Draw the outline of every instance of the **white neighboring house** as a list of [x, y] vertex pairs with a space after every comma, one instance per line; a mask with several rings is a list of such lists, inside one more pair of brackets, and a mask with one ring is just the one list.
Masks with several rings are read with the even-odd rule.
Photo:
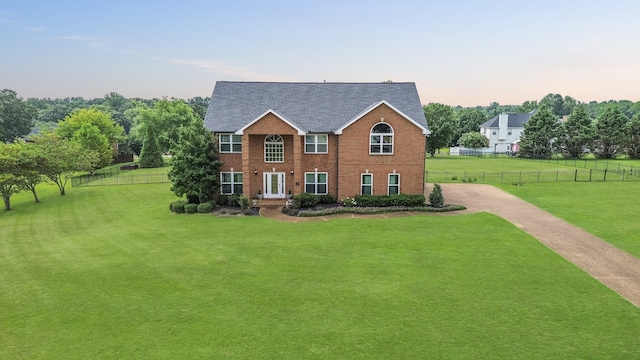
[[522, 133], [524, 129], [524, 123], [534, 114], [536, 110], [534, 110], [528, 113], [512, 114], [503, 113], [497, 116], [480, 125], [480, 133], [489, 139], [489, 147], [492, 153], [508, 153], [518, 150], [513, 149], [513, 144], [519, 142]]

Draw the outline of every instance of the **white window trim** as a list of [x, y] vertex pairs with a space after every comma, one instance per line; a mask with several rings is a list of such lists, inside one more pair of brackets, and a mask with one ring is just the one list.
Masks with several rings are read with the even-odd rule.
[[[314, 181], [315, 187], [315, 192], [312, 194], [319, 195], [324, 195], [328, 194], [328, 172], [306, 172], [304, 173], [305, 179], [305, 185], [304, 189], [306, 193], [306, 189], [307, 184], [307, 175], [310, 174], [314, 174], [314, 178], [315, 182]], [[318, 181], [318, 175], [320, 174], [324, 174], [326, 178], [326, 183], [321, 183], [324, 184], [327, 191], [323, 193], [319, 192], [318, 191], [318, 184], [320, 184]]]
[[[369, 155], [394, 155], [395, 146], [395, 136], [393, 128], [391, 125], [385, 122], [379, 122], [374, 124], [370, 130], [369, 137]], [[379, 124], [385, 124], [391, 129], [391, 133], [373, 133], [373, 129]], [[373, 136], [380, 136], [380, 152], [372, 152], [371, 149], [372, 145], [373, 145], [371, 140]], [[384, 146], [382, 141], [384, 136], [391, 136], [391, 146], [392, 152], [383, 152]]]
[[[221, 183], [220, 190], [221, 194], [226, 195], [231, 195], [235, 194], [234, 187], [239, 184], [243, 185], [244, 182], [235, 182], [235, 174], [242, 174], [242, 172], [221, 172], [220, 175], [220, 185]], [[222, 192], [222, 185], [224, 184], [229, 184], [231, 187], [231, 191], [230, 193], [226, 193]], [[221, 174], [230, 174], [231, 180], [230, 182], [223, 182], [223, 175]], [[244, 175], [243, 177], [243, 181], [244, 181]], [[244, 186], [243, 186], [243, 190], [244, 190]]]
[[[398, 188], [397, 194], [400, 194], [400, 183], [401, 181], [400, 174], [396, 173], [391, 173], [389, 174], [388, 175], [388, 180], [387, 191], [387, 195], [391, 195], [390, 191], [390, 187], [393, 186], [397, 186]], [[398, 178], [397, 184], [391, 184], [390, 180], [392, 176], [397, 176]]]
[[[242, 153], [242, 139], [239, 143], [241, 147], [241, 151], [235, 151], [233, 150], [233, 146], [234, 144], [238, 144], [238, 142], [234, 142], [233, 139], [234, 136], [239, 136], [239, 135], [231, 133], [220, 133], [218, 137], [219, 141], [219, 149], [220, 153]], [[230, 141], [228, 142], [224, 142], [224, 144], [229, 144], [230, 146], [230, 151], [223, 151], [222, 148], [223, 143], [221, 135], [228, 135], [230, 139]]]
[[[267, 163], [284, 163], [284, 139], [281, 135], [277, 134], [270, 134], [265, 137], [263, 142], [264, 158], [264, 162]], [[280, 144], [282, 147], [282, 160], [278, 160], [274, 161], [267, 160], [267, 139], [268, 139], [273, 136], [277, 136], [282, 140], [278, 142], [270, 142], [270, 144], [274, 144], [276, 145]]]
[[[363, 186], [370, 186], [371, 188], [371, 194], [369, 195], [373, 195], [374, 194], [373, 189], [373, 181], [374, 183], [373, 174], [371, 173], [362, 173], [361, 176], [360, 195], [363, 195], [363, 190], [362, 192]], [[365, 175], [371, 176], [371, 184], [364, 184], [363, 180]]]
[[[328, 134], [306, 134], [308, 135], [305, 135], [304, 153], [307, 154], [327, 154], [328, 152]], [[323, 152], [321, 152], [317, 150], [319, 142], [318, 141], [318, 136], [321, 136], [319, 135], [324, 135], [326, 138], [326, 142], [321, 144], [325, 144], [327, 150]], [[313, 143], [315, 151], [309, 152], [307, 150], [307, 136], [313, 136], [314, 138], [314, 143]]]

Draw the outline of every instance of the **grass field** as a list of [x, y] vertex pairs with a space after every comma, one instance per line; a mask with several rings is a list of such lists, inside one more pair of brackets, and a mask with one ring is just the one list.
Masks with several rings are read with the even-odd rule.
[[209, 215], [171, 215], [167, 206], [174, 198], [167, 184], [69, 188], [68, 195], [61, 198], [53, 187], [40, 188], [42, 203], [35, 204], [27, 192], [13, 197], [14, 211], [0, 213], [0, 359], [177, 358], [269, 358], [290, 359], [313, 358], [612, 358], [640, 358], [640, 310], [512, 225], [492, 215], [424, 216], [378, 220], [336, 219], [325, 222], [285, 224], [258, 217], [216, 218]]

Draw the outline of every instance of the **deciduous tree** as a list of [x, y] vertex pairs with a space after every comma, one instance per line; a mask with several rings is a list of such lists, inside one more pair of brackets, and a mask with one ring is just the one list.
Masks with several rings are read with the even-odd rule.
[[30, 132], [37, 113], [36, 108], [26, 103], [20, 98], [18, 98], [15, 91], [5, 89], [0, 91], [0, 142], [9, 142], [15, 139], [26, 135]]
[[480, 133], [478, 132], [469, 132], [462, 135], [459, 142], [462, 147], [474, 149], [478, 149], [489, 146], [489, 139]]
[[427, 152], [433, 157], [438, 150], [449, 145], [458, 127], [457, 121], [453, 109], [449, 106], [437, 103], [431, 103], [423, 107], [424, 112], [431, 134], [428, 136], [426, 144]]
[[456, 134], [453, 139], [453, 143], [461, 144], [459, 142], [462, 135], [468, 133], [474, 132], [478, 132], [482, 123], [486, 122], [487, 118], [481, 110], [473, 108], [464, 108], [457, 112], [458, 124], [458, 130]]
[[636, 113], [627, 125], [628, 141], [626, 145], [626, 150], [629, 157], [636, 159], [640, 158], [640, 113]]
[[520, 147], [520, 155], [525, 157], [538, 158], [550, 158], [555, 151], [557, 139], [559, 132], [559, 125], [557, 117], [547, 105], [542, 105], [538, 111], [525, 123], [523, 132], [521, 136]]
[[562, 134], [560, 137], [560, 144], [562, 148], [563, 155], [566, 157], [576, 159], [581, 157], [586, 152], [592, 148], [595, 134], [592, 119], [588, 116], [586, 105], [582, 104], [575, 107], [568, 119], [562, 126]]
[[19, 150], [16, 144], [12, 144], [0, 143], [0, 195], [2, 196], [6, 210], [11, 210], [10, 199], [12, 195], [21, 191], [22, 189], [23, 180], [19, 173], [19, 161], [18, 163], [19, 156], [18, 154]]

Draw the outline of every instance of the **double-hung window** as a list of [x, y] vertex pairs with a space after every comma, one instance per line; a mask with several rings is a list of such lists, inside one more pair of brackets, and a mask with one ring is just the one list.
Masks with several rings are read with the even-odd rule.
[[365, 174], [361, 174], [361, 194], [364, 195], [373, 195], [373, 174], [367, 173]]
[[401, 175], [393, 173], [395, 174], [389, 174], [388, 179], [388, 195], [391, 195], [400, 194], [400, 176]]
[[305, 175], [305, 192], [307, 193], [321, 195], [327, 194], [328, 173], [324, 172], [306, 172]]
[[240, 172], [221, 172], [221, 194], [243, 194], [243, 174]]
[[370, 154], [386, 154], [390, 155], [393, 154], [393, 147], [394, 137], [393, 130], [389, 124], [383, 123], [378, 123], [371, 129], [370, 136]]
[[242, 135], [226, 134], [219, 134], [220, 153], [242, 153]]
[[305, 153], [323, 153], [321, 154], [327, 153], [328, 139], [328, 134], [312, 134], [310, 135], [305, 135]]

